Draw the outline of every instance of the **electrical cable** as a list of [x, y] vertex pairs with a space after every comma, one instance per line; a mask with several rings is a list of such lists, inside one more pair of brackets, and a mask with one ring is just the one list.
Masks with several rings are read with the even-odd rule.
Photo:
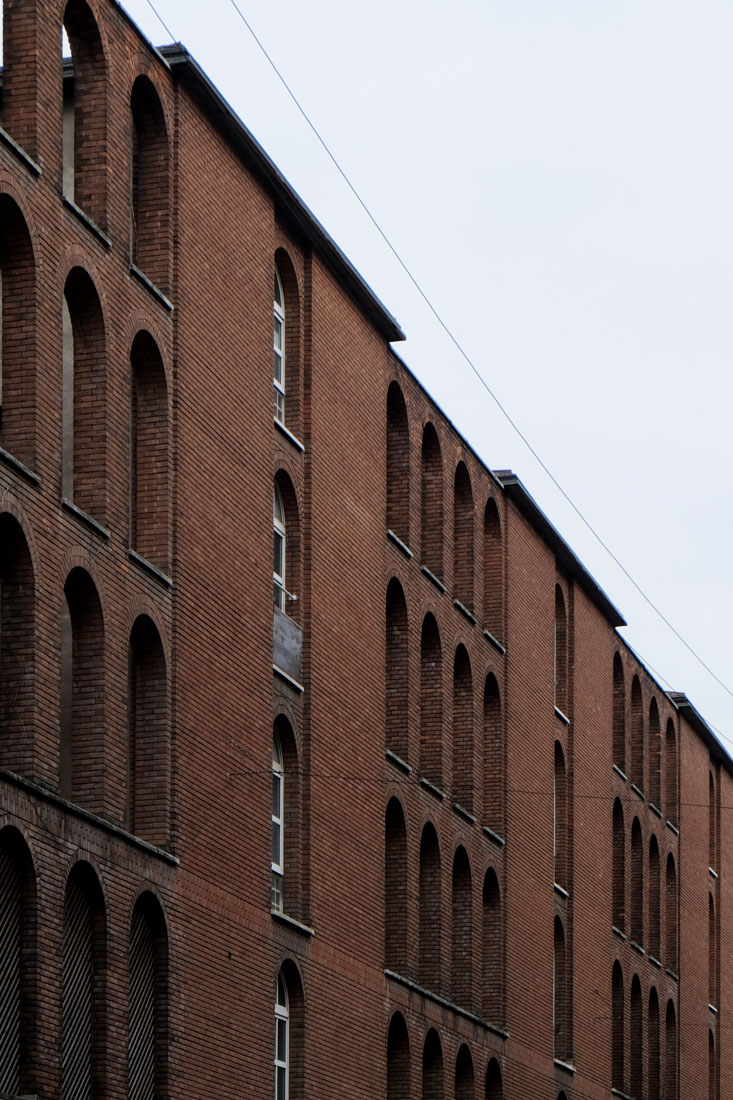
[[159, 13], [151, 0], [145, 0], [170, 38], [171, 42], [175, 42], [176, 40], [170, 29], [165, 22]]

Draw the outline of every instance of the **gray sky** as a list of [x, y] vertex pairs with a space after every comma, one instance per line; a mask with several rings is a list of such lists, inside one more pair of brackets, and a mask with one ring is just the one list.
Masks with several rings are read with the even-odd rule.
[[[733, 523], [730, 498], [733, 313], [730, 307], [733, 247], [733, 164], [729, 136], [733, 99], [733, 6], [720, 0], [619, 0], [591, 3], [586, 0], [454, 0], [450, 3], [374, 0], [367, 6], [327, 0], [239, 0], [240, 6], [361, 195], [481, 372], [572, 499], [644, 590], [732, 691], [728, 622], [733, 618]], [[668, 631], [581, 524], [453, 349], [344, 185], [267, 64], [229, 0], [153, 0], [176, 40], [182, 40], [405, 329], [409, 340], [396, 348], [490, 467], [512, 467], [630, 623], [623, 635], [667, 685], [685, 692], [733, 752], [733, 701]], [[126, 8], [156, 45], [170, 40], [144, 0], [124, 0]]]

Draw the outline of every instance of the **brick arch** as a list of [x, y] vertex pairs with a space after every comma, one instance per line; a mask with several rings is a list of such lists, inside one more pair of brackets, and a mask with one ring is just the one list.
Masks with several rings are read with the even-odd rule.
[[395, 533], [405, 544], [409, 545], [410, 539], [410, 435], [409, 420], [403, 391], [396, 380], [392, 380], [387, 391], [386, 430], [387, 434], [386, 453], [386, 498], [387, 528]]
[[638, 817], [634, 817], [631, 830], [631, 895], [630, 932], [631, 938], [638, 946], [643, 947], [645, 940], [644, 915], [644, 847], [640, 822]]
[[502, 1076], [500, 1064], [496, 1058], [491, 1058], [487, 1067], [485, 1085], [485, 1100], [503, 1100], [504, 1096]]
[[25, 533], [17, 518], [5, 510], [0, 515], [0, 600], [2, 611], [0, 618], [0, 765], [22, 774], [28, 774], [32, 766], [32, 742], [30, 716], [34, 713], [36, 690], [36, 603], [35, 572]]
[[496, 640], [502, 642], [504, 635], [504, 587], [503, 542], [501, 519], [496, 499], [491, 495], [485, 503], [483, 525], [483, 609], [484, 625]]
[[172, 385], [172, 365], [170, 359], [170, 344], [171, 336], [170, 325], [165, 323], [160, 317], [154, 315], [152, 311], [139, 308], [131, 311], [125, 318], [126, 323], [121, 332], [120, 344], [128, 349], [128, 357], [131, 353], [134, 342], [139, 333], [145, 332], [149, 334], [160, 354], [163, 370], [165, 374], [166, 387], [170, 393]]
[[632, 1096], [641, 1098], [643, 1085], [643, 1012], [641, 984], [638, 975], [634, 974], [632, 979], [630, 999], [630, 1083]]
[[475, 1079], [473, 1059], [469, 1047], [464, 1042], [459, 1048], [456, 1060], [454, 1096], [456, 1100], [474, 1100], [475, 1092]]
[[284, 317], [284, 380], [285, 398], [284, 425], [298, 436], [302, 433], [303, 376], [302, 362], [303, 342], [302, 335], [303, 325], [302, 296], [297, 273], [291, 257], [287, 249], [281, 246], [276, 249], [274, 256], [274, 270], [279, 275], [284, 297], [283, 311]]
[[385, 657], [386, 747], [405, 761], [409, 762], [409, 620], [408, 609], [403, 587], [398, 579], [392, 576], [387, 587], [386, 604], [386, 650]]
[[130, 353], [131, 381], [130, 514], [130, 544], [140, 555], [165, 572], [169, 572], [171, 452], [169, 434], [169, 398], [163, 361], [157, 345], [148, 331], [142, 330], [136, 334]]
[[639, 790], [644, 791], [645, 773], [644, 713], [641, 684], [638, 675], [635, 675], [632, 682], [631, 701], [631, 781]]
[[652, 986], [649, 994], [647, 1024], [647, 1088], [649, 1100], [660, 1100], [661, 1074], [661, 1049], [659, 1000], [656, 988]]
[[130, 95], [130, 106], [132, 121], [131, 237], [133, 263], [164, 293], [168, 293], [170, 280], [170, 166], [169, 129], [162, 101], [154, 82], [147, 74], [140, 74], [135, 78]]
[[428, 989], [437, 990], [441, 988], [442, 950], [442, 922], [441, 917], [442, 881], [440, 847], [436, 830], [432, 823], [428, 822], [423, 828], [420, 845], [419, 886], [419, 944], [420, 978], [422, 984]]
[[389, 1025], [387, 1045], [387, 1100], [408, 1100], [411, 1094], [411, 1056], [409, 1034], [405, 1019], [401, 1012], [397, 1011], [392, 1015]]
[[648, 733], [649, 781], [649, 799], [657, 808], [661, 808], [661, 733], [659, 711], [656, 698], [652, 697], [649, 708]]
[[473, 813], [474, 805], [474, 715], [473, 682], [470, 658], [465, 645], [459, 644], [455, 650], [453, 672], [453, 798], [466, 810]]
[[0, 828], [0, 927], [3, 931], [0, 964], [0, 1001], [2, 1005], [4, 1022], [3, 1040], [0, 1050], [0, 1089], [11, 1094], [36, 1091], [40, 1086], [37, 1080], [38, 1066], [37, 1026], [38, 1004], [38, 908], [35, 865], [29, 845], [21, 830], [13, 825]]
[[0, 195], [0, 292], [2, 296], [2, 310], [0, 314], [0, 336], [2, 353], [0, 357], [0, 379], [2, 398], [2, 419], [0, 423], [0, 446], [29, 467], [34, 467], [36, 459], [36, 344], [37, 340], [36, 285], [36, 266], [35, 251], [27, 220], [14, 196], [6, 192]]
[[99, 26], [90, 6], [83, 0], [67, 0], [62, 19], [71, 46], [72, 60], [69, 75], [64, 70], [63, 89], [64, 120], [63, 133], [63, 188], [65, 196], [79, 207], [103, 230], [107, 224], [107, 92], [108, 82], [106, 57]]
[[505, 829], [505, 803], [504, 780], [505, 771], [504, 750], [504, 739], [501, 697], [497, 678], [490, 670], [485, 677], [483, 700], [483, 764], [484, 812], [485, 822], [494, 832], [503, 837]]
[[168, 1092], [169, 1006], [169, 934], [164, 909], [158, 897], [151, 890], [145, 890], [135, 900], [130, 921], [129, 954], [128, 1023], [128, 1098], [138, 1100], [148, 1095], [166, 1096]]
[[129, 763], [128, 780], [128, 826], [132, 832], [158, 847], [167, 847], [170, 829], [170, 748], [168, 671], [161, 637], [153, 621], [145, 614], [136, 619], [129, 637], [129, 683], [128, 728]]
[[420, 656], [421, 667], [420, 688], [420, 769], [424, 777], [439, 787], [443, 786], [443, 736], [442, 651], [440, 634], [435, 617], [429, 612], [423, 620]]
[[613, 808], [612, 894], [612, 914], [613, 924], [620, 932], [625, 932], [626, 918], [626, 838], [623, 807], [620, 799], [616, 798]]
[[430, 1028], [426, 1035], [423, 1049], [422, 1070], [422, 1087], [421, 1100], [444, 1100], [444, 1067], [442, 1045], [438, 1033], [434, 1028]]
[[495, 868], [491, 866], [485, 871], [482, 893], [482, 1011], [485, 1018], [500, 1026], [504, 1024], [506, 995], [505, 982], [505, 946], [503, 908], [499, 878]]
[[443, 465], [442, 452], [438, 434], [432, 422], [428, 420], [423, 427], [421, 457], [421, 558], [423, 565], [439, 578], [443, 577], [444, 550], [443, 545]]
[[402, 974], [406, 972], [408, 951], [408, 850], [407, 827], [404, 809], [399, 799], [393, 796], [388, 803], [385, 820], [385, 966]]
[[452, 873], [451, 982], [451, 994], [454, 1002], [465, 1007], [471, 1007], [473, 998], [473, 975], [472, 970], [473, 948], [473, 902], [472, 877], [469, 857], [464, 846], [459, 844], [454, 854]]
[[[282, 753], [282, 767], [283, 771], [281, 816], [283, 828], [283, 862], [280, 905], [286, 914], [299, 918], [305, 915], [305, 899], [303, 829], [304, 785], [300, 739], [296, 733], [296, 728], [281, 709], [273, 723], [273, 738], [277, 735]], [[274, 891], [274, 876], [273, 872], [273, 905], [275, 904]]]
[[461, 459], [456, 466], [454, 480], [453, 513], [453, 582], [454, 596], [472, 612], [474, 604], [474, 562], [475, 558], [474, 543], [474, 501], [470, 475], [466, 464]]
[[626, 705], [624, 667], [620, 654], [616, 652], [613, 659], [613, 685], [612, 738], [614, 763], [625, 773], [626, 769]]
[[612, 1003], [611, 1036], [612, 1074], [611, 1081], [612, 1087], [621, 1092], [625, 1090], [625, 1002], [623, 972], [620, 962], [615, 960], [612, 971]]
[[91, 864], [85, 860], [77, 860], [67, 878], [64, 900], [64, 944], [62, 974], [62, 1018], [61, 1027], [63, 1075], [62, 1082], [62, 1095], [91, 1094], [93, 1080], [98, 1088], [105, 1089], [107, 1077], [107, 935], [107, 906], [100, 879]]
[[285, 584], [287, 592], [295, 596], [295, 600], [286, 599], [286, 605], [284, 609], [289, 616], [297, 622], [301, 621], [302, 581], [302, 556], [301, 507], [294, 483], [287, 471], [280, 467], [275, 475], [274, 482], [280, 493], [285, 514], [286, 542], [285, 546], [286, 558]]
[[64, 796], [96, 813], [104, 811], [105, 720], [104, 685], [105, 632], [102, 608], [97, 589], [90, 574], [81, 567], [74, 567], [65, 581], [62, 605], [61, 653], [61, 692], [60, 791]]

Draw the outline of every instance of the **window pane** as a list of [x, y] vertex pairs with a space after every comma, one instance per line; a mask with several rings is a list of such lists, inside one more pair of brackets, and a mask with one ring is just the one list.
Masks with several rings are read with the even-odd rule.
[[273, 573], [282, 578], [284, 572], [283, 565], [284, 538], [280, 532], [274, 531], [274, 538]]
[[276, 1089], [275, 1094], [276, 1100], [287, 1100], [286, 1083], [286, 1071], [284, 1067], [277, 1067], [276, 1072]]
[[273, 773], [272, 780], [272, 816], [276, 818], [281, 818], [281, 778], [279, 773]]
[[281, 860], [280, 856], [281, 848], [281, 825], [277, 822], [273, 821], [272, 826], [272, 844], [271, 861], [278, 866], [280, 866]]
[[281, 1018], [276, 1021], [276, 1059], [281, 1062], [286, 1062], [287, 1056], [287, 1022]]

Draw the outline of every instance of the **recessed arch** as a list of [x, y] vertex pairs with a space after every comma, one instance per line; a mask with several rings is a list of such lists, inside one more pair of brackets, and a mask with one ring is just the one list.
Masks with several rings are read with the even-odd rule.
[[99, 295], [89, 274], [80, 267], [74, 267], [68, 276], [65, 285], [62, 309], [63, 347], [62, 446], [62, 491], [64, 496], [89, 515], [102, 523], [106, 522], [107, 410], [106, 391], [107, 365], [105, 324]]
[[138, 898], [133, 911], [130, 929], [129, 962], [128, 1100], [146, 1100], [153, 1096], [166, 1096], [168, 1091], [169, 1001], [169, 955], [167, 926], [162, 908], [157, 898], [147, 890]]
[[505, 783], [504, 740], [501, 701], [498, 683], [493, 673], [488, 673], [484, 685], [483, 712], [483, 768], [484, 814], [486, 825], [503, 838], [505, 830]]
[[482, 1010], [485, 1018], [499, 1026], [503, 1026], [505, 1015], [505, 977], [503, 916], [500, 887], [496, 871], [490, 866], [484, 877], [482, 896]]
[[648, 1014], [647, 1073], [647, 1088], [649, 1100], [660, 1100], [661, 1077], [660, 1018], [658, 995], [656, 989], [652, 986], [649, 997]]
[[421, 460], [421, 552], [423, 564], [438, 578], [442, 578], [443, 572], [443, 470], [441, 449], [437, 433], [432, 423], [428, 422], [423, 429]]
[[612, 972], [612, 1017], [611, 1024], [612, 1056], [612, 1087], [620, 1092], [624, 1092], [625, 1080], [625, 1008], [623, 975], [620, 963], [615, 961]]
[[614, 761], [622, 772], [626, 772], [626, 709], [624, 673], [623, 663], [619, 653], [614, 654], [613, 667], [613, 689], [612, 718], [613, 732], [613, 753]]
[[642, 694], [640, 681], [638, 676], [634, 676], [632, 683], [631, 704], [631, 781], [639, 790], [643, 791], [645, 779], [644, 764], [645, 751], [644, 738], [644, 720]]
[[411, 1090], [411, 1062], [409, 1034], [404, 1017], [400, 1012], [395, 1012], [390, 1021], [387, 1046], [387, 1100], [410, 1100]]
[[409, 762], [409, 642], [407, 606], [402, 586], [396, 578], [392, 578], [387, 588], [386, 605], [386, 690], [385, 694], [386, 714], [386, 748], [395, 753], [405, 762]]
[[659, 712], [656, 699], [652, 697], [649, 710], [649, 734], [648, 738], [649, 752], [649, 799], [657, 808], [661, 808], [661, 733]]
[[441, 985], [442, 954], [441, 949], [442, 931], [441, 908], [442, 889], [441, 876], [441, 859], [437, 834], [434, 827], [430, 822], [423, 827], [420, 846], [419, 887], [419, 958], [421, 982], [427, 989], [439, 990]]
[[0, 765], [20, 773], [27, 772], [31, 765], [33, 716], [35, 700], [35, 663], [36, 643], [35, 578], [31, 555], [24, 531], [16, 518], [8, 512], [0, 514]]
[[389, 386], [387, 398], [387, 478], [386, 491], [387, 513], [387, 527], [391, 530], [408, 546], [410, 539], [410, 451], [409, 424], [406, 406], [402, 390], [397, 382], [393, 381]]
[[554, 650], [554, 666], [555, 706], [566, 716], [569, 708], [568, 689], [568, 623], [567, 610], [565, 598], [561, 585], [557, 584], [555, 588]]
[[275, 419], [298, 436], [302, 430], [301, 305], [297, 274], [289, 254], [283, 247], [275, 252], [274, 265], [273, 309], [273, 363], [274, 409]]
[[427, 1033], [423, 1051], [422, 1100], [444, 1100], [444, 1068], [442, 1047], [438, 1033], [435, 1029], [431, 1028]]
[[472, 611], [474, 603], [474, 512], [473, 495], [469, 473], [464, 461], [457, 463], [454, 480], [453, 539], [453, 574], [454, 596], [467, 608]]
[[63, 17], [63, 26], [71, 51], [71, 60], [63, 60], [59, 54], [62, 67], [63, 93], [63, 188], [65, 197], [80, 208], [103, 230], [107, 225], [107, 65], [99, 29], [90, 7], [84, 0], [68, 0]]
[[667, 723], [665, 741], [665, 805], [667, 818], [673, 825], [678, 826], [678, 774], [677, 741], [674, 721], [671, 717]]
[[159, 96], [153, 83], [146, 75], [139, 75], [133, 84], [130, 102], [132, 121], [132, 149], [131, 251], [134, 264], [165, 294], [169, 289], [170, 241], [170, 217], [169, 142], [165, 117]]
[[407, 833], [404, 812], [399, 800], [393, 796], [387, 806], [385, 825], [385, 966], [399, 973], [405, 973], [407, 966], [408, 940], [408, 858]]
[[473, 989], [473, 974], [472, 969], [473, 949], [472, 892], [472, 877], [469, 859], [465, 847], [459, 846], [454, 854], [452, 877], [451, 993], [454, 1003], [467, 1007], [471, 1006]]
[[631, 1095], [635, 1097], [641, 1097], [643, 1088], [643, 1017], [641, 987], [639, 977], [635, 974], [632, 980], [630, 1002], [630, 1075]]
[[630, 933], [632, 939], [640, 948], [644, 943], [644, 856], [642, 834], [639, 818], [635, 817], [632, 824], [631, 841], [631, 923]]
[[2, 194], [0, 201], [0, 446], [31, 469], [36, 460], [36, 267], [31, 237], [25, 220], [16, 202], [8, 194]]
[[473, 684], [470, 660], [465, 646], [460, 644], [455, 651], [453, 674], [453, 791], [454, 799], [466, 810], [473, 813], [474, 803], [474, 735]]
[[442, 789], [443, 783], [443, 718], [442, 651], [438, 625], [431, 612], [424, 617], [421, 635], [420, 712], [420, 769], [424, 777]]
[[64, 936], [62, 978], [62, 1098], [92, 1096], [95, 1090], [106, 1091], [107, 1066], [107, 921], [105, 901], [99, 881], [92, 867], [86, 861], [74, 865], [67, 882], [64, 909]]
[[625, 871], [626, 857], [625, 848], [626, 840], [622, 802], [617, 798], [614, 803], [613, 812], [613, 844], [612, 867], [612, 894], [613, 924], [620, 931], [625, 932]]
[[564, 752], [561, 743], [556, 740], [554, 748], [553, 818], [554, 854], [554, 869], [555, 883], [564, 889], [568, 889], [569, 875], [569, 833], [567, 772]]
[[485, 1100], [504, 1100], [504, 1095], [501, 1069], [498, 1060], [493, 1057], [489, 1062], [486, 1075], [485, 1092]]
[[90, 575], [80, 567], [74, 567], [67, 577], [61, 611], [60, 790], [63, 796], [97, 813], [104, 811], [103, 777], [105, 773], [105, 716], [104, 667], [105, 631], [101, 605], [96, 587]]
[[10, 1095], [35, 1092], [38, 1086], [36, 1079], [38, 1060], [36, 1029], [38, 1006], [38, 968], [36, 875], [30, 850], [20, 832], [13, 827], [5, 827], [0, 832], [0, 982], [0, 1003], [2, 1007], [3, 1033], [0, 1045], [0, 1091]]
[[148, 615], [141, 615], [136, 619], [131, 632], [129, 646], [129, 702], [128, 707], [129, 743], [128, 800], [128, 822], [130, 831], [158, 847], [167, 847], [169, 835], [169, 747], [168, 692], [166, 658], [158, 629]]
[[473, 1059], [469, 1048], [464, 1042], [459, 1049], [456, 1061], [455, 1074], [454, 1094], [455, 1100], [474, 1100], [475, 1094], [475, 1083]]
[[131, 509], [130, 537], [132, 548], [165, 573], [169, 568], [169, 497], [170, 463], [168, 394], [165, 371], [159, 350], [151, 334], [141, 330], [133, 341], [130, 358], [132, 387], [131, 398]]
[[666, 872], [665, 897], [665, 962], [667, 967], [677, 974], [679, 969], [678, 920], [677, 878], [674, 857], [670, 852], [667, 857]]
[[665, 1023], [665, 1100], [678, 1100], [678, 1046], [676, 1013], [674, 1001], [670, 998], [667, 1003]]
[[652, 836], [649, 843], [648, 880], [648, 950], [651, 956], [659, 961], [661, 952], [661, 875], [659, 847], [655, 836]]
[[504, 589], [502, 533], [499, 512], [495, 499], [491, 496], [487, 501], [484, 512], [483, 539], [483, 558], [484, 574], [483, 578], [484, 622], [485, 626], [494, 638], [501, 642], [504, 636]]

